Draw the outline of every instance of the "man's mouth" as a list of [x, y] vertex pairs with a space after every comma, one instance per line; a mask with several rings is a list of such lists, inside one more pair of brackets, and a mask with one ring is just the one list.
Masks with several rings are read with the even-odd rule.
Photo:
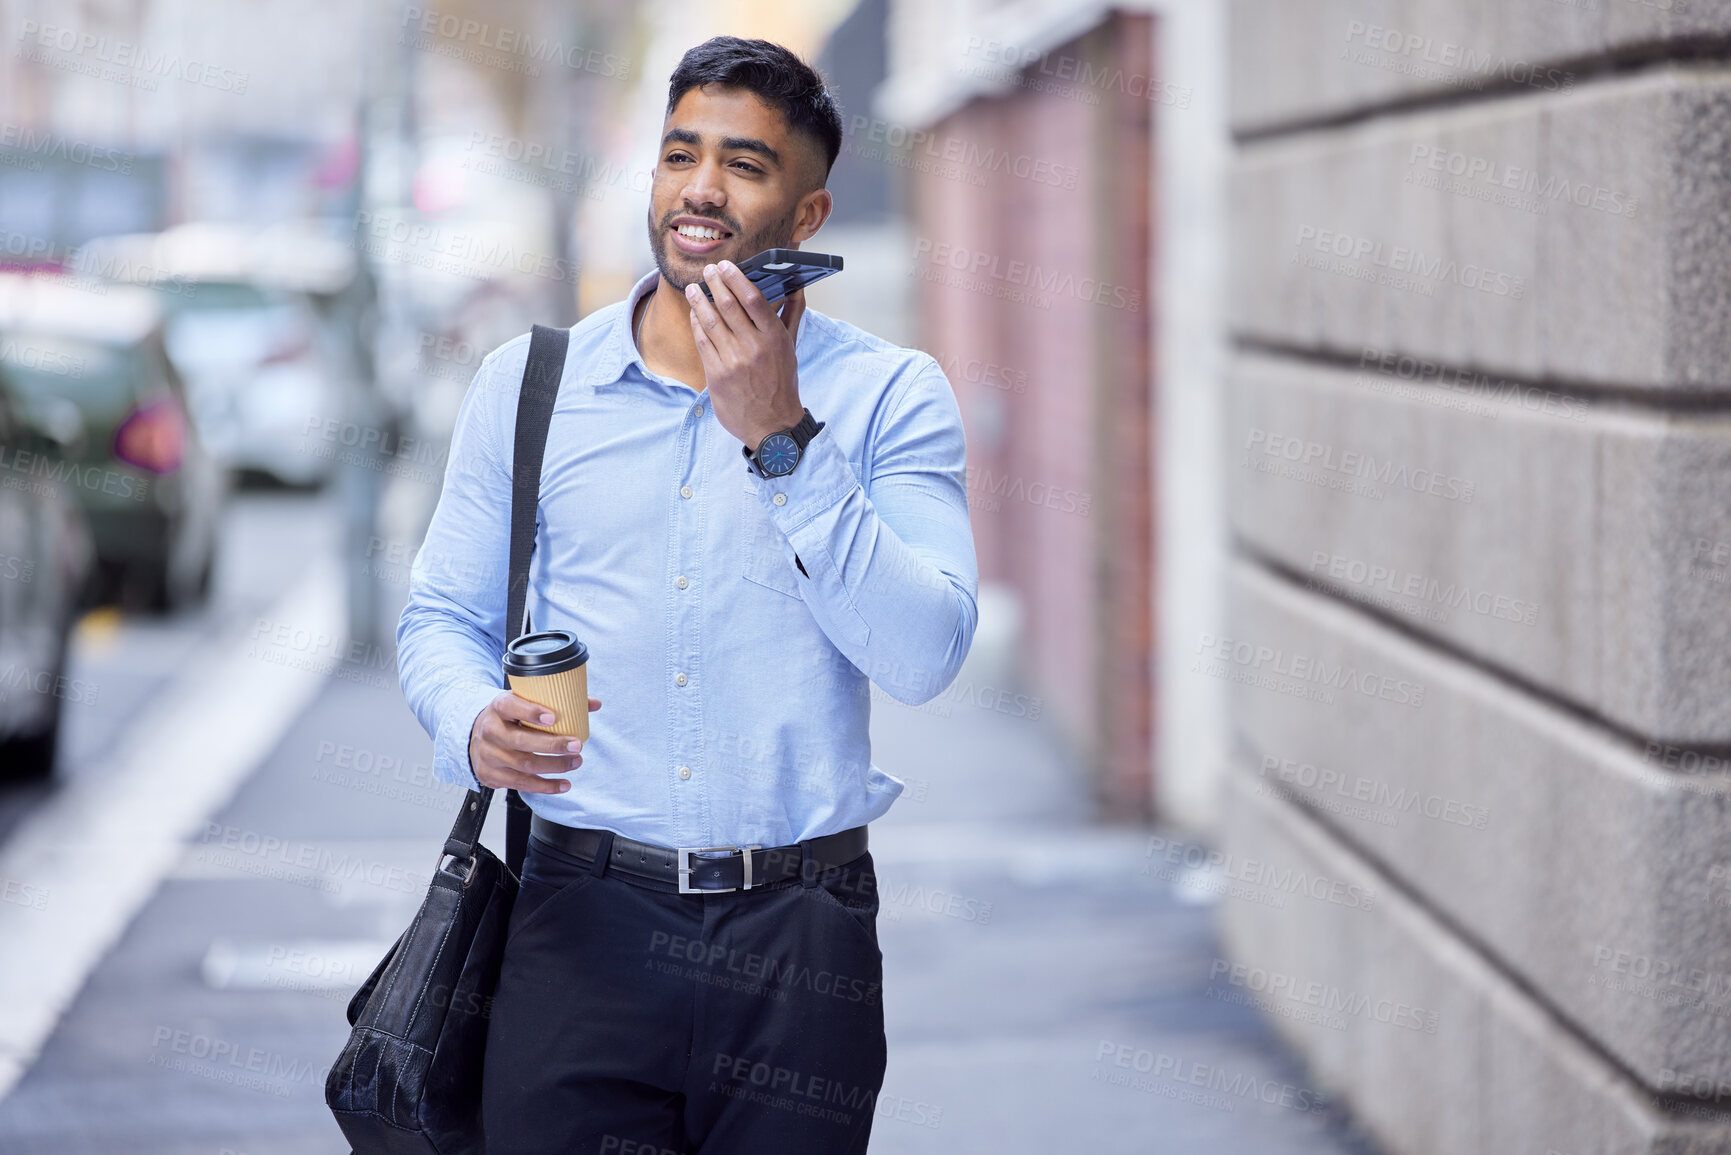
[[680, 250], [693, 255], [702, 255], [713, 251], [734, 234], [718, 225], [690, 218], [674, 221], [670, 228], [676, 239], [675, 244]]

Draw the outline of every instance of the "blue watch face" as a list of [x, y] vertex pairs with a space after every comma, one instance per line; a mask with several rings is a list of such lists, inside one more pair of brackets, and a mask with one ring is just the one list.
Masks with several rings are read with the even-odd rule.
[[757, 459], [763, 472], [772, 476], [781, 476], [792, 472], [799, 459], [798, 445], [792, 437], [785, 433], [775, 433], [766, 438], [758, 448]]

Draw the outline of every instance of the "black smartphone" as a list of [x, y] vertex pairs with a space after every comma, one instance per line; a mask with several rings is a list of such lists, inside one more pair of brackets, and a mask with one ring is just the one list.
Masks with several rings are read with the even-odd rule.
[[[739, 268], [757, 287], [769, 303], [778, 302], [788, 294], [842, 270], [844, 261], [840, 256], [785, 248], [771, 248], [738, 263]], [[713, 304], [713, 296], [705, 279], [697, 281]]]

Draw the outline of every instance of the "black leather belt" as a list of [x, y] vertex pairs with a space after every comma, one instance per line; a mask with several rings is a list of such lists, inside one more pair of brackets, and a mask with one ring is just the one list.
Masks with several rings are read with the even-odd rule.
[[670, 848], [635, 840], [609, 831], [565, 826], [533, 814], [530, 835], [563, 852], [592, 863], [605, 840], [612, 840], [606, 869], [685, 893], [715, 893], [749, 889], [802, 876], [802, 859], [808, 857], [815, 864], [807, 870], [820, 871], [836, 869], [864, 855], [868, 848], [867, 826], [863, 825], [801, 843], [769, 848], [732, 846]]

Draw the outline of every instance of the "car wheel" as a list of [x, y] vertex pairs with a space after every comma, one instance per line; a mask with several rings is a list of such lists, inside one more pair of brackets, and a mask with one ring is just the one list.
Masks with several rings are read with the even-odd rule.
[[169, 576], [169, 568], [166, 562], [145, 561], [131, 563], [125, 567], [120, 598], [123, 607], [130, 610], [142, 610], [154, 613], [166, 613], [173, 609]]
[[207, 553], [195, 584], [192, 602], [197, 603], [202, 603], [208, 599], [211, 590], [215, 559], [215, 549], [213, 545]]
[[162, 574], [153, 577], [151, 609], [160, 612], [171, 612], [194, 608], [206, 602], [211, 589], [215, 558], [214, 543], [209, 549], [196, 575], [187, 580], [176, 581], [166, 564], [162, 568]]
[[123, 568], [111, 561], [99, 558], [92, 568], [88, 584], [91, 607], [119, 604], [123, 583]]
[[[34, 781], [45, 780], [52, 776], [56, 761], [63, 709], [61, 701], [56, 698], [44, 726], [36, 732], [0, 738], [0, 774], [11, 781]], [[53, 669], [54, 683], [58, 684], [64, 673], [70, 628], [69, 622], [63, 632]]]
[[4, 768], [4, 777], [14, 781], [45, 780], [53, 775], [58, 743], [60, 710], [57, 702], [48, 726], [36, 734], [16, 736], [0, 740], [0, 767]]

